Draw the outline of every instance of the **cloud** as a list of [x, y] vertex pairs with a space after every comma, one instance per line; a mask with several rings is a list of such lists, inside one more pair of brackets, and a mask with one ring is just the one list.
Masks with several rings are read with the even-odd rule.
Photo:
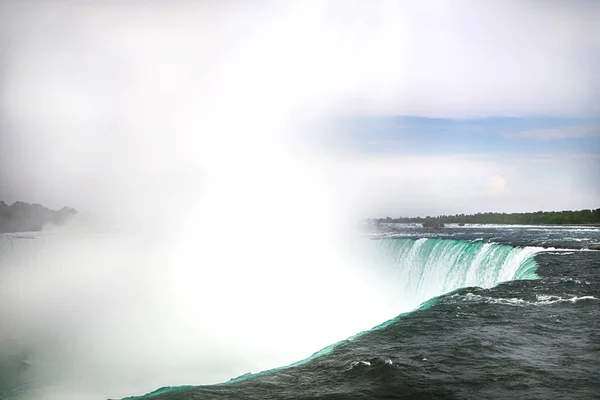
[[[78, 4], [58, 1], [4, 2], [0, 5], [0, 49], [3, 61], [0, 72], [0, 170], [9, 177], [0, 186], [6, 193], [59, 208], [66, 203], [81, 208], [113, 207], [127, 203], [133, 208], [148, 201], [168, 205], [188, 191], [194, 194], [244, 175], [248, 187], [278, 163], [298, 120], [337, 115], [415, 115], [440, 117], [590, 114], [598, 110], [598, 63], [600, 2], [508, 1], [351, 2], [347, 1], [274, 3], [179, 2], [167, 3], [125, 1]], [[409, 183], [426, 189], [441, 184], [429, 174], [422, 181]], [[422, 163], [402, 164], [404, 169], [418, 178]], [[484, 188], [497, 169], [491, 169], [478, 180]], [[393, 142], [397, 148], [409, 149], [414, 144]], [[389, 200], [396, 195], [381, 192]]]
[[8, 2], [5, 13], [7, 37], [14, 37], [6, 82], [15, 80], [14, 62], [21, 56], [41, 68], [52, 57], [58, 57], [53, 69], [66, 62], [73, 73], [72, 78], [81, 77], [112, 85], [138, 83], [148, 76], [158, 77], [157, 82], [165, 89], [176, 70], [187, 80], [192, 73], [196, 80], [227, 77], [240, 102], [248, 106], [269, 96], [279, 96], [282, 105], [311, 112], [327, 110], [342, 113], [460, 116], [594, 113], [600, 105], [597, 94], [600, 84], [596, 72], [599, 68], [600, 33], [596, 22], [600, 15], [600, 4], [587, 1], [558, 2], [554, 1], [462, 1], [450, 2], [433, 0], [419, 3], [385, 1], [361, 2], [332, 1], [328, 2], [261, 3], [251, 8], [238, 3], [228, 6], [213, 3], [193, 4], [177, 2], [170, 6], [146, 3], [143, 7], [133, 2], [87, 6], [53, 2], [37, 2], [36, 8]]
[[596, 157], [577, 157], [572, 155], [546, 156], [541, 164], [538, 157], [503, 156], [488, 154], [466, 155], [406, 156], [392, 155], [353, 154], [335, 158], [336, 184], [347, 183], [339, 192], [346, 191], [344, 198], [347, 202], [356, 201], [365, 216], [410, 216], [440, 214], [473, 213], [488, 211], [505, 212], [532, 212], [540, 210], [553, 210], [595, 208], [600, 201], [600, 182], [596, 172], [600, 169], [600, 160]]
[[584, 125], [580, 126], [575, 126], [527, 130], [519, 132], [503, 134], [506, 138], [543, 140], [554, 140], [578, 138], [587, 138], [600, 137], [600, 125]]

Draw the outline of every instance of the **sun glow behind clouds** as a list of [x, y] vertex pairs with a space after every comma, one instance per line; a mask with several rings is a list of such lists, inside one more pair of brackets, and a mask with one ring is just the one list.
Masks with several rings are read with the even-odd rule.
[[491, 188], [493, 192], [498, 193], [504, 191], [506, 185], [506, 181], [502, 176], [496, 175], [491, 179]]

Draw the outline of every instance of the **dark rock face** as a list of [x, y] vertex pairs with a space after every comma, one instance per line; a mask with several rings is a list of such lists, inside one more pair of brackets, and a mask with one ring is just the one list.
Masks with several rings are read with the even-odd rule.
[[4, 201], [0, 201], [0, 233], [15, 232], [40, 231], [44, 225], [51, 224], [60, 225], [78, 212], [74, 208], [65, 207], [58, 211], [48, 209], [39, 204], [30, 204], [18, 201], [8, 206]]

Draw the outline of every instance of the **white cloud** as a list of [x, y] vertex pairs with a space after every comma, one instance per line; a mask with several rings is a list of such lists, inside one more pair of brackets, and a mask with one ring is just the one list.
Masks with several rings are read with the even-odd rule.
[[526, 158], [488, 155], [416, 157], [357, 155], [336, 158], [337, 168], [332, 168], [339, 184], [344, 176], [347, 184], [339, 190], [346, 202], [354, 198], [362, 216], [422, 216], [436, 214], [474, 213], [490, 211], [499, 212], [531, 212], [541, 210], [552, 210], [596, 208], [600, 201], [600, 187], [597, 175], [600, 165], [598, 157], [554, 156]]
[[[187, 78], [195, 72], [195, 78], [223, 76], [214, 70], [217, 65], [231, 81], [243, 102], [262, 101], [266, 95], [279, 95], [284, 104], [308, 107], [336, 106], [337, 110], [357, 112], [456, 116], [469, 115], [551, 113], [566, 114], [594, 112], [598, 107], [596, 71], [599, 63], [600, 33], [596, 22], [600, 14], [600, 5], [594, 2], [510, 1], [434, 1], [424, 2], [329, 2], [259, 3], [255, 6], [176, 3], [172, 6], [140, 4], [81, 6], [52, 2], [31, 6], [13, 6], [11, 27], [28, 40], [16, 47], [20, 53], [34, 50], [36, 58], [58, 57], [66, 61], [76, 61], [71, 67], [80, 75], [83, 67], [95, 69], [95, 82], [120, 75], [123, 83], [143, 80], [145, 76], [173, 76], [175, 66]], [[84, 54], [63, 51], [78, 42]]]
[[554, 140], [574, 138], [579, 138], [600, 137], [600, 125], [582, 125], [580, 126], [572, 126], [552, 128], [542, 129], [535, 129], [512, 133], [508, 133], [504, 135], [505, 137], [512, 138], [533, 139], [540, 140]]
[[[12, 2], [0, 5], [2, 37], [1, 111], [3, 120], [0, 154], [4, 173], [11, 176], [11, 184], [3, 187], [49, 205], [99, 208], [155, 202], [169, 204], [188, 192], [196, 194], [223, 180], [245, 181], [247, 186], [263, 175], [262, 187], [281, 178], [266, 174], [284, 155], [291, 122], [305, 117], [338, 114], [411, 114], [437, 116], [561, 114], [586, 114], [598, 109], [597, 57], [600, 41], [596, 21], [600, 11], [599, 2], [508, 1], [349, 2], [237, 3], [116, 3]], [[408, 157], [402, 165], [412, 186], [442, 199], [450, 193], [471, 191], [466, 179], [461, 189], [439, 191], [448, 184], [431, 173], [419, 180], [425, 164]], [[442, 176], [456, 168], [457, 175], [471, 176], [473, 171], [444, 162], [437, 172]], [[477, 184], [486, 188], [495, 168], [478, 177]], [[379, 195], [392, 200], [397, 194], [383, 192]], [[415, 196], [415, 210], [424, 201]], [[290, 182], [305, 177], [289, 176]], [[436, 212], [433, 203], [427, 212]]]

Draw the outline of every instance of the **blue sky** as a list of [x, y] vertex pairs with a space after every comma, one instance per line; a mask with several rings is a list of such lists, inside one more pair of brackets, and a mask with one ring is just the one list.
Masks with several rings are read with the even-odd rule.
[[330, 133], [320, 137], [319, 142], [334, 153], [345, 154], [351, 164], [360, 165], [362, 182], [358, 190], [367, 202], [375, 202], [378, 215], [416, 215], [466, 213], [490, 211], [508, 212], [596, 208], [600, 206], [600, 117], [497, 117], [475, 118], [438, 118], [406, 116], [341, 117], [327, 122], [322, 130]]
[[360, 153], [430, 155], [468, 154], [519, 155], [600, 154], [600, 118], [586, 117], [557, 118], [549, 117], [497, 117], [462, 119], [429, 118], [423, 117], [398, 116], [394, 117], [357, 117], [340, 119], [331, 123], [330, 127], [333, 133], [326, 140], [333, 146], [346, 147]]

